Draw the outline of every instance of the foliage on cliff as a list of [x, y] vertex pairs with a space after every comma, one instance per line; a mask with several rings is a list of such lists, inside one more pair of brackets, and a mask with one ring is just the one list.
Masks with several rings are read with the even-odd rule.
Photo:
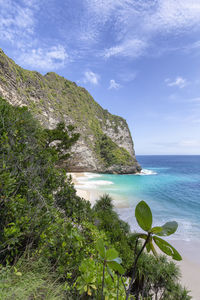
[[[100, 106], [84, 88], [78, 86], [74, 83], [52, 72], [50, 72], [43, 76], [37, 72], [25, 70], [18, 65], [4, 54], [0, 48], [0, 83], [6, 93], [6, 98], [13, 104], [22, 105], [27, 105], [32, 112], [46, 128], [52, 126], [51, 121], [54, 123], [64, 121], [77, 127], [86, 146], [92, 151], [95, 162], [99, 165], [99, 169], [104, 169], [113, 163], [117, 165], [122, 166], [136, 166], [139, 171], [139, 166], [135, 160], [131, 136], [126, 121], [122, 118], [111, 114]], [[103, 152], [99, 150], [100, 145], [105, 136], [111, 147], [105, 148]], [[12, 96], [8, 96], [11, 90], [16, 96], [14, 100]], [[108, 151], [111, 151], [111, 160]], [[99, 145], [99, 137], [101, 141]]]
[[[64, 171], [54, 166], [60, 158], [60, 151], [59, 144], [51, 144], [54, 138], [61, 142], [67, 136], [62, 124], [58, 131], [46, 132], [31, 115], [26, 108], [13, 107], [0, 98], [0, 238], [0, 299], [10, 300], [15, 299], [52, 299], [99, 299], [101, 292], [101, 282], [102, 264], [96, 246], [99, 240], [102, 239], [107, 249], [117, 249], [109, 252], [112, 256], [117, 253], [122, 260], [122, 265], [125, 271], [123, 278], [125, 283], [132, 271], [135, 251], [139, 251], [141, 245], [136, 246], [135, 236], [131, 233], [128, 225], [119, 219], [118, 215], [114, 212], [111, 199], [107, 196], [101, 198], [92, 209], [90, 203], [78, 197], [70, 178], [66, 176]], [[186, 300], [190, 299], [187, 293], [177, 282], [179, 276], [175, 265], [164, 258], [157, 259], [145, 253], [141, 257], [138, 273], [134, 287], [145, 295], [144, 299], [152, 299], [152, 294], [162, 292], [163, 299], [179, 299]], [[104, 284], [104, 291], [105, 299], [117, 299], [117, 286], [119, 285], [119, 299], [123, 299], [123, 283], [117, 281], [118, 275], [113, 271], [113, 279], [106, 270]], [[69, 130], [68, 135], [72, 135]]]
[[106, 167], [110, 167], [110, 166], [119, 164], [120, 165], [131, 165], [133, 164], [133, 160], [128, 151], [123, 148], [118, 146], [113, 142], [111, 138], [110, 138], [105, 134], [101, 134], [98, 139], [96, 143], [96, 152], [97, 154], [105, 165]]

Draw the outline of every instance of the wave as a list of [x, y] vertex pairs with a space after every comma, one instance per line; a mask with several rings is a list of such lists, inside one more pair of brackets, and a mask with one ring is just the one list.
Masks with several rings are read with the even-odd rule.
[[[172, 235], [168, 237], [167, 236], [167, 240], [172, 241], [178, 241], [176, 240], [187, 242], [193, 241], [194, 242], [199, 242], [200, 230], [200, 224], [194, 221], [193, 222], [180, 217], [173, 218], [169, 217], [170, 218], [157, 218], [156, 222], [155, 222], [154, 226], [159, 226], [164, 224], [174, 219], [176, 220], [178, 224], [178, 228], [176, 232]], [[131, 207], [124, 207], [116, 208], [117, 213], [120, 215], [121, 219], [129, 223], [132, 232], [136, 231], [136, 232], [140, 231], [140, 229], [135, 218], [133, 218], [134, 207], [133, 206]]]
[[76, 183], [75, 188], [80, 189], [97, 189], [101, 187], [102, 186], [112, 185], [113, 183], [112, 181], [104, 180], [92, 180], [96, 178], [101, 178], [102, 176], [102, 175], [94, 173], [89, 173], [85, 172], [82, 176], [76, 178], [77, 182], [77, 185]]
[[136, 173], [135, 175], [143, 176], [152, 175], [157, 175], [157, 172], [156, 172], [152, 170], [146, 169], [142, 169], [140, 173]]
[[112, 183], [114, 182], [102, 180], [94, 181], [78, 180], [78, 184], [75, 185], [75, 188], [80, 189], [95, 189], [101, 186], [110, 185], [114, 184]]
[[93, 173], [86, 172], [82, 173], [85, 174], [83, 175], [89, 179], [102, 177], [102, 175], [101, 174]]

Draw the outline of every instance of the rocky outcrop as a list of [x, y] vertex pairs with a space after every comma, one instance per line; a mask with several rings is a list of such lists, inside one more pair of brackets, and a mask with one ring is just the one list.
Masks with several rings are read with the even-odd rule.
[[25, 70], [17, 65], [0, 50], [0, 95], [7, 100], [13, 105], [24, 106], [28, 106], [29, 109], [41, 123], [45, 128], [54, 128], [58, 122], [64, 121], [66, 125], [73, 124], [80, 134], [80, 138], [72, 150], [73, 154], [71, 159], [63, 163], [64, 167], [71, 171], [82, 171], [116, 173], [134, 173], [142, 170], [137, 162], [135, 156], [132, 138], [126, 122], [123, 118], [111, 114], [99, 105], [84, 88], [78, 86], [74, 83], [52, 72], [48, 73], [44, 76], [37, 72]]

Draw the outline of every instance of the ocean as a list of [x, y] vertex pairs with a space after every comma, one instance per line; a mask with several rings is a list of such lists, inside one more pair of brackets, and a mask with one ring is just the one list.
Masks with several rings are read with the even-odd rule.
[[151, 208], [153, 215], [153, 226], [163, 225], [165, 222], [174, 220], [178, 222], [178, 231], [168, 239], [172, 239], [186, 241], [196, 241], [200, 240], [200, 156], [137, 156], [137, 160], [141, 165], [143, 169], [142, 174], [128, 175], [92, 174], [87, 172], [84, 177], [79, 177], [79, 184], [81, 185], [76, 187], [92, 191], [97, 191], [102, 194], [106, 193], [110, 194], [114, 201], [115, 208], [121, 218], [129, 223], [133, 232], [139, 230], [134, 214], [135, 207], [140, 200], [146, 201]]

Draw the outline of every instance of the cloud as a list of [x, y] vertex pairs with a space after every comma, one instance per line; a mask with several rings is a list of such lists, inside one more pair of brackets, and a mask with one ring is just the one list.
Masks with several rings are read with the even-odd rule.
[[[31, 52], [31, 49], [43, 49], [47, 43], [51, 46], [59, 43], [68, 47], [74, 55], [77, 60], [87, 56], [99, 57], [108, 59], [120, 57], [134, 59], [146, 55], [162, 55], [164, 47], [176, 51], [180, 49], [186, 50], [186, 45], [184, 49], [184, 41], [176, 47], [176, 45], [165, 43], [163, 38], [159, 40], [159, 35], [161, 36], [170, 34], [176, 37], [178, 33], [190, 32], [194, 31], [198, 32], [200, 28], [200, 0], [151, 0], [147, 1], [143, 0], [107, 0], [63, 1], [62, 5], [57, 5], [57, 0], [52, 0], [48, 2], [45, 0], [0, 0], [0, 4], [1, 8], [0, 13], [0, 40], [7, 44], [11, 44], [15, 46], [15, 56], [23, 49], [30, 49], [26, 52]], [[200, 42], [198, 41], [191, 46], [191, 50], [200, 48]], [[158, 46], [157, 41], [161, 42]], [[78, 5], [74, 3], [78, 1]]]
[[12, 43], [19, 42], [19, 40], [26, 39], [33, 35], [35, 24], [35, 19], [34, 15], [38, 8], [35, 1], [29, 1], [22, 3], [11, 0], [3, 1], [1, 0], [0, 3], [1, 7], [0, 14], [1, 23], [0, 21], [0, 40], [4, 40], [9, 41]]
[[180, 88], [184, 88], [187, 84], [188, 86], [188, 81], [185, 79], [179, 76], [173, 81], [169, 79], [165, 79], [166, 84], [171, 87], [176, 86]]
[[131, 39], [133, 40], [128, 40], [121, 43], [116, 46], [109, 48], [104, 51], [103, 55], [105, 58], [109, 58], [112, 56], [120, 56], [131, 57], [133, 58], [141, 56], [144, 52], [144, 51], [147, 47], [147, 43], [144, 41], [137, 39]]
[[[199, 0], [160, 0], [157, 1], [156, 10], [154, 14], [149, 18], [149, 25], [151, 29], [172, 31], [170, 30], [179, 30], [183, 31], [185, 29], [191, 28], [195, 26], [199, 27], [200, 17], [200, 4]], [[145, 18], [148, 19], [148, 16]]]
[[65, 49], [62, 45], [56, 45], [58, 46], [53, 46], [49, 48], [43, 48], [33, 49], [23, 53], [19, 59], [21, 61], [23, 61], [23, 65], [28, 66], [33, 68], [37, 68], [43, 70], [54, 70], [64, 66], [67, 61], [69, 61], [69, 57]]
[[[85, 6], [90, 20], [89, 25], [95, 33], [94, 38], [97, 42], [106, 29], [107, 28], [112, 31], [112, 36], [110, 33], [110, 45], [104, 50], [103, 55], [106, 58], [122, 56], [130, 57], [134, 59], [143, 55], [152, 55], [152, 52], [146, 50], [152, 45], [158, 35], [170, 34], [175, 36], [180, 33], [184, 33], [189, 30], [194, 30], [195, 31], [200, 29], [200, 0], [152, 0], [148, 1], [140, 0], [85, 0]], [[177, 51], [184, 48], [184, 46], [179, 44], [177, 47], [164, 44], [166, 45], [161, 45], [157, 45], [157, 55], [162, 54], [162, 47]], [[198, 43], [193, 47], [199, 47]]]
[[109, 88], [107, 89], [118, 89], [122, 86], [113, 79], [111, 79], [110, 82]]
[[99, 83], [100, 77], [99, 75], [89, 70], [90, 71], [85, 71], [83, 80], [81, 81], [84, 83], [90, 83], [94, 85], [97, 85]]

